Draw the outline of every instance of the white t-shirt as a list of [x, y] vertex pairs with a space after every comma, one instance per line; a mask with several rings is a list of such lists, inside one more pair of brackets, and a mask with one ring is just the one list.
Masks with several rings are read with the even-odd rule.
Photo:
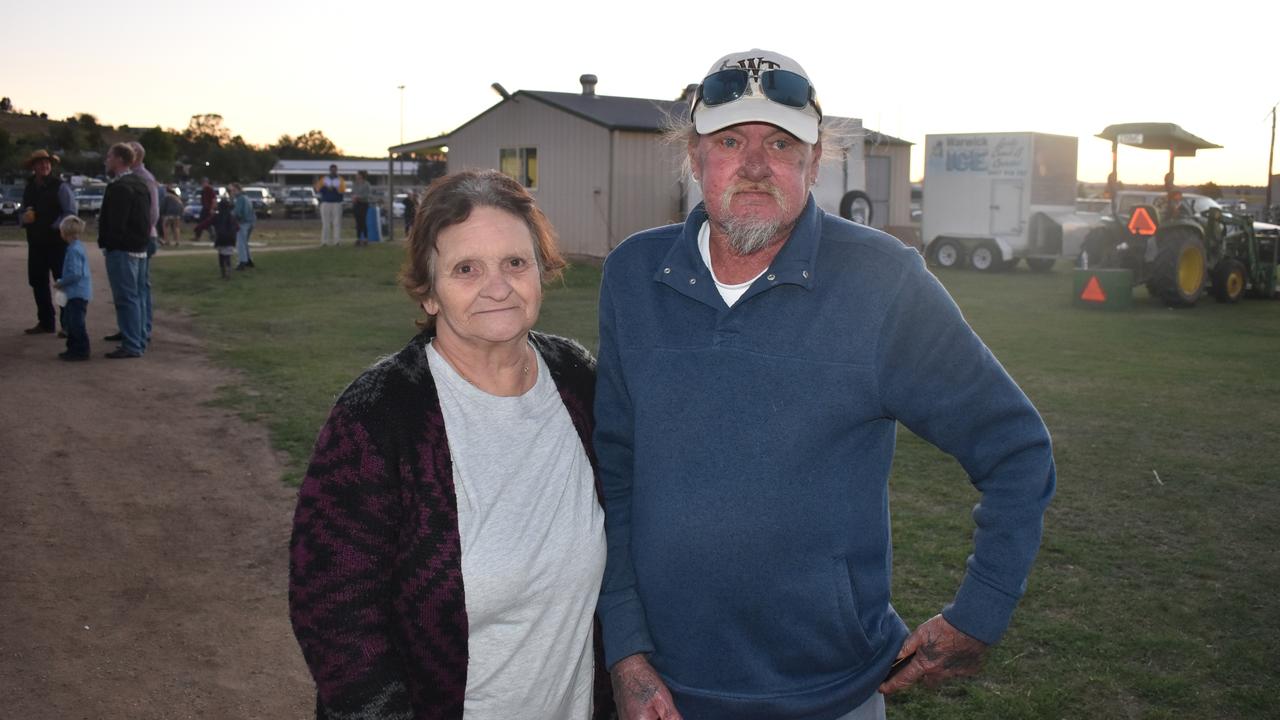
[[734, 284], [722, 283], [716, 275], [711, 261], [709, 244], [710, 238], [710, 230], [708, 221], [704, 221], [698, 235], [698, 246], [703, 260], [710, 272], [717, 289], [728, 306], [732, 307], [758, 278], [764, 273], [767, 268], [745, 282]]
[[467, 382], [430, 344], [426, 352], [437, 387], [453, 464], [462, 555], [461, 563], [469, 632], [465, 718], [545, 718], [587, 720], [591, 714], [594, 664], [592, 623], [606, 556], [602, 511], [596, 500], [593, 473], [585, 451], [545, 363], [539, 356], [535, 385], [518, 398], [490, 395]]

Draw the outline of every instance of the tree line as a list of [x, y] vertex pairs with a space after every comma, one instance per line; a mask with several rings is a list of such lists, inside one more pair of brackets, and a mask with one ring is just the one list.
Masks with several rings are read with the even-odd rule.
[[[221, 115], [214, 113], [193, 115], [184, 130], [102, 125], [93, 114], [82, 113], [60, 120], [37, 122], [45, 130], [11, 133], [3, 114], [16, 115], [9, 97], [0, 100], [0, 179], [10, 179], [24, 174], [23, 161], [36, 149], [46, 149], [62, 158], [60, 172], [99, 177], [104, 173], [103, 156], [112, 142], [135, 140], [146, 148], [146, 165], [162, 182], [178, 182], [206, 177], [217, 183], [258, 181], [265, 178], [279, 159], [318, 159], [344, 156], [342, 151], [319, 130], [313, 129], [295, 136], [284, 134], [274, 143], [264, 146], [253, 145], [227, 128]], [[39, 118], [43, 115], [30, 111], [29, 116]]]

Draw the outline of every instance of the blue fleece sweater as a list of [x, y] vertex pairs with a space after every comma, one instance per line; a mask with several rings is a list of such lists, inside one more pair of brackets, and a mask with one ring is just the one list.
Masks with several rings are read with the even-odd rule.
[[59, 282], [63, 291], [69, 299], [82, 299], [88, 301], [92, 296], [92, 285], [91, 274], [83, 244], [80, 240], [76, 239], [69, 243], [65, 254]]
[[886, 234], [827, 215], [810, 198], [792, 234], [771, 265], [731, 309], [725, 305], [697, 248], [697, 233], [707, 215], [700, 204], [684, 223], [643, 232], [626, 240], [606, 260], [601, 295], [595, 442], [605, 495], [608, 560], [599, 606], [608, 666], [633, 653], [647, 653], [687, 718], [824, 720], [841, 716], [871, 696], [909, 632], [890, 604], [891, 550], [887, 484], [898, 421], [958, 459], [983, 497], [974, 511], [975, 547], [960, 589], [943, 613], [957, 628], [990, 644], [1000, 637], [1021, 594], [1040, 541], [1042, 516], [1056, 482], [1049, 436], [1036, 410], [976, 335], [917, 254]]

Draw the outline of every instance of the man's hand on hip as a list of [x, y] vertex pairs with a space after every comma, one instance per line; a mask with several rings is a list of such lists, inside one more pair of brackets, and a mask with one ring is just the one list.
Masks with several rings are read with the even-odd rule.
[[617, 661], [610, 672], [615, 702], [617, 706], [619, 720], [682, 720], [669, 691], [643, 654], [636, 654]]
[[887, 695], [897, 692], [921, 681], [930, 688], [936, 687], [947, 679], [974, 675], [979, 671], [989, 646], [957, 629], [939, 614], [919, 626], [908, 638], [898, 655], [899, 659], [910, 657], [906, 664], [888, 678], [879, 688], [880, 692]]

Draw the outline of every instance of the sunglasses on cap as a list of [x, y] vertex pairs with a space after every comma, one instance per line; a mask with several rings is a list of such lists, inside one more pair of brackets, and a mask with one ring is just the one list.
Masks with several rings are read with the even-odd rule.
[[[765, 98], [782, 105], [802, 110], [811, 102], [821, 119], [822, 111], [815, 97], [815, 91], [807, 79], [796, 73], [779, 69], [769, 69], [758, 72], [758, 85]], [[708, 108], [736, 101], [746, 94], [751, 78], [751, 72], [744, 69], [735, 68], [718, 71], [706, 77], [699, 87], [695, 102], [700, 101]]]

